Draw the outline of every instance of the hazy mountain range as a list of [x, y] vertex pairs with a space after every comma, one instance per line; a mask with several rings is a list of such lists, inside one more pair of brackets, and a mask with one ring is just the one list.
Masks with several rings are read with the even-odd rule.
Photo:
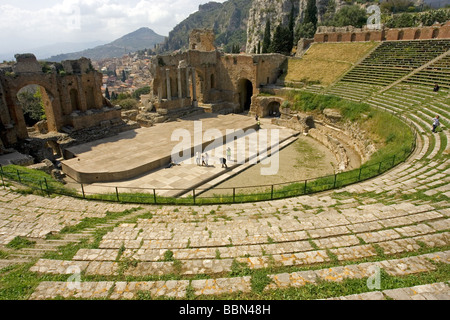
[[52, 56], [46, 60], [54, 62], [59, 62], [62, 60], [72, 60], [84, 57], [94, 60], [98, 60], [107, 58], [120, 57], [125, 54], [145, 49], [153, 49], [155, 45], [164, 42], [165, 37], [155, 33], [151, 28], [143, 27], [116, 40], [110, 43], [97, 46], [93, 48], [71, 53], [61, 54], [54, 56]]

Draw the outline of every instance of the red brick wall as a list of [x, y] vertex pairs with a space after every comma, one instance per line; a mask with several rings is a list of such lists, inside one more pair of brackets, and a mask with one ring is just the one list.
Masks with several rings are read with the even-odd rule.
[[379, 30], [370, 30], [350, 32], [330, 32], [316, 33], [314, 37], [314, 42], [349, 42], [354, 41], [358, 42], [369, 41], [384, 41], [411, 40], [443, 39], [450, 39], [450, 21], [443, 25], [419, 28], [410, 28]]

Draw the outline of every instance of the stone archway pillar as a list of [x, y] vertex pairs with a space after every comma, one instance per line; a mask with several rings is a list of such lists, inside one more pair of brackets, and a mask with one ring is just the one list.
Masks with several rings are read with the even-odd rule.
[[183, 95], [182, 88], [181, 73], [181, 69], [179, 66], [177, 70], [178, 90], [178, 98], [181, 99], [182, 99]]
[[185, 76], [186, 84], [186, 97], [189, 98], [190, 98], [190, 92], [189, 87], [190, 89], [189, 82], [189, 68], [186, 67], [185, 69], [186, 77]]
[[195, 73], [195, 69], [193, 68], [191, 68], [192, 84], [192, 90], [193, 106], [195, 107], [199, 106], [198, 105], [196, 90], [196, 84]]
[[171, 94], [171, 90], [170, 75], [170, 70], [168, 69], [166, 69], [166, 78], [167, 94], [167, 100], [172, 100]]

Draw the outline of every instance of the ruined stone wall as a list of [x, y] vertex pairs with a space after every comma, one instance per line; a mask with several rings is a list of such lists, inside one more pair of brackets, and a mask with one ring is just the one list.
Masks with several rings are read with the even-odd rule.
[[[200, 104], [210, 104], [214, 110], [218, 110], [217, 104], [225, 105], [227, 110], [231, 108], [235, 112], [242, 112], [244, 104], [246, 108], [251, 96], [259, 94], [259, 87], [275, 82], [281, 73], [281, 67], [286, 60], [285, 56], [278, 54], [252, 55], [240, 54], [226, 54], [210, 49], [206, 43], [207, 50], [190, 50], [167, 55], [154, 57], [151, 72], [153, 76], [152, 88], [153, 104], [158, 112], [165, 112], [175, 109], [186, 108]], [[194, 31], [190, 39], [196, 43], [200, 37], [198, 32]], [[211, 39], [204, 40], [208, 43]], [[199, 33], [207, 35], [210, 33]]]
[[45, 68], [38, 62], [33, 54], [25, 54], [16, 56], [16, 63], [10, 68], [0, 70], [0, 116], [2, 127], [2, 140], [5, 145], [15, 144], [19, 140], [26, 139], [28, 134], [22, 108], [17, 97], [20, 90], [29, 85], [40, 85], [45, 114], [47, 119], [47, 131], [60, 132], [64, 126], [74, 131], [94, 126], [98, 126], [103, 120], [120, 119], [120, 112], [112, 108], [103, 108], [107, 104], [103, 97], [101, 89], [103, 75], [93, 69], [88, 59], [84, 59], [69, 61], [63, 61], [61, 65], [49, 64]]
[[208, 51], [214, 51], [215, 49], [214, 40], [215, 42], [215, 36], [213, 30], [203, 29], [195, 29], [190, 33], [189, 40], [189, 49], [191, 50]]
[[355, 28], [350, 26], [344, 27], [319, 27], [314, 37], [314, 42], [351, 42], [374, 41], [386, 41], [409, 40], [419, 40], [442, 39], [450, 39], [450, 21], [445, 24], [438, 24], [428, 27], [404, 28], [399, 28], [376, 30], [370, 30], [366, 27], [362, 28]]

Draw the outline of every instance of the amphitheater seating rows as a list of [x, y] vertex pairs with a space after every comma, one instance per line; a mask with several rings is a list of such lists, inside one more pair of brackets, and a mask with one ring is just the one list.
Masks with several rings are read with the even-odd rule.
[[[383, 42], [367, 57], [358, 65], [352, 69], [342, 78], [340, 82], [354, 82], [386, 86], [395, 81], [400, 79], [416, 69], [445, 53], [450, 49], [450, 40], [415, 40], [413, 41], [405, 41], [395, 42], [391, 41]], [[449, 88], [449, 75], [447, 71], [449, 65], [447, 56], [426, 69], [418, 73], [406, 81], [410, 83], [426, 85], [432, 85], [436, 82], [439, 82], [441, 86], [447, 89]]]
[[[3, 245], [16, 235], [31, 237], [38, 242], [34, 251], [22, 249], [0, 263], [29, 262], [29, 272], [45, 280], [36, 285], [27, 297], [31, 299], [82, 298], [134, 299], [144, 292], [153, 297], [186, 298], [240, 294], [258, 294], [252, 283], [258, 279], [257, 271], [264, 271], [270, 281], [263, 286], [262, 292], [288, 288], [301, 288], [307, 285], [324, 285], [324, 281], [339, 284], [346, 279], [364, 279], [372, 275], [371, 268], [380, 267], [391, 277], [422, 276], [431, 275], [450, 263], [450, 212], [449, 201], [450, 166], [444, 153], [449, 147], [450, 100], [445, 89], [437, 94], [427, 85], [402, 82], [384, 91], [385, 83], [349, 81], [346, 77], [325, 92], [316, 86], [308, 87], [308, 91], [334, 94], [350, 100], [363, 101], [374, 106], [406, 117], [417, 133], [417, 147], [410, 158], [385, 174], [370, 180], [330, 192], [262, 203], [194, 207], [160, 206], [141, 206], [131, 213], [98, 225], [62, 235], [61, 242], [46, 238], [46, 234], [59, 232], [63, 225], [77, 225], [83, 217], [105, 217], [107, 212], [136, 208], [131, 205], [85, 202], [64, 197], [46, 198], [34, 195], [20, 195], [13, 187], [0, 190], [0, 230], [0, 234], [8, 234], [9, 238], [0, 238]], [[355, 299], [398, 299], [408, 291], [412, 299], [450, 296], [448, 282], [426, 283], [426, 289], [416, 287], [374, 291], [369, 289]], [[63, 275], [71, 275], [76, 269], [87, 279], [75, 287], [68, 287], [66, 282], [60, 280]], [[437, 134], [430, 133], [432, 115], [440, 113], [445, 131]], [[408, 48], [407, 42], [386, 44], [382, 49], [387, 53]], [[71, 255], [60, 257], [58, 245], [69, 244]], [[428, 43], [442, 49], [449, 41], [437, 41]], [[101, 238], [83, 245], [82, 238], [93, 239], [100, 234]], [[55, 254], [42, 254], [54, 250]]]

